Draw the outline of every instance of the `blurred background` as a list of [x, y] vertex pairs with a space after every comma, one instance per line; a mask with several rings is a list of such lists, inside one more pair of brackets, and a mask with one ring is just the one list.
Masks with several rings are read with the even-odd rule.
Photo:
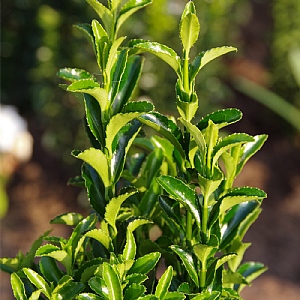
[[[246, 237], [247, 242], [252, 242], [252, 246], [247, 250], [245, 259], [263, 262], [269, 267], [269, 271], [256, 280], [252, 288], [245, 288], [243, 294], [245, 300], [280, 299], [299, 299], [300, 285], [300, 77], [300, 0], [194, 0], [201, 24], [200, 37], [193, 54], [214, 47], [228, 45], [237, 47], [239, 51], [212, 62], [200, 72], [197, 89], [200, 101], [198, 118], [218, 108], [233, 107], [241, 109], [244, 115], [242, 121], [228, 128], [234, 132], [245, 132], [253, 135], [266, 133], [270, 136], [262, 150], [251, 159], [237, 180], [237, 184], [255, 186], [265, 190], [269, 194], [263, 205], [263, 212]], [[88, 146], [83, 127], [84, 109], [75, 97], [59, 88], [60, 79], [55, 74], [62, 67], [81, 68], [100, 76], [91, 46], [72, 25], [80, 23], [90, 23], [96, 15], [84, 0], [3, 0], [1, 4], [1, 101], [0, 116], [0, 210], [1, 232], [0, 257], [15, 257], [19, 250], [26, 253], [35, 239], [53, 226], [53, 234], [68, 236], [67, 228], [48, 224], [56, 215], [71, 211], [87, 214], [87, 203], [85, 191], [67, 185], [68, 179], [80, 173], [80, 163], [69, 154], [74, 149], [84, 149]], [[181, 47], [178, 35], [178, 23], [186, 0], [154, 0], [152, 4], [134, 16], [122, 29], [122, 34], [130, 38], [144, 38], [163, 43], [173, 48], [179, 53]], [[167, 114], [175, 114], [174, 95], [175, 74], [155, 57], [147, 55], [138, 95], [154, 102], [157, 110]], [[8, 274], [1, 273], [0, 299], [13, 300]]]

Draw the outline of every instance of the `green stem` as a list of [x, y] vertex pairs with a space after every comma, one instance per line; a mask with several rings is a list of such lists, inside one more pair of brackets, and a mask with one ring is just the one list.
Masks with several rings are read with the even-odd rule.
[[185, 92], [189, 93], [190, 88], [189, 85], [189, 53], [186, 49], [184, 52], [183, 69], [183, 83]]
[[187, 211], [186, 222], [186, 237], [189, 242], [191, 241], [192, 237], [192, 215], [190, 211]]
[[207, 230], [208, 216], [208, 201], [207, 197], [204, 196], [202, 212], [202, 224], [201, 222], [202, 228], [202, 233], [203, 243], [207, 243], [208, 239], [209, 239]]
[[207, 273], [206, 262], [205, 260], [202, 264], [201, 270], [200, 273], [200, 287], [202, 291], [206, 286], [206, 275]]

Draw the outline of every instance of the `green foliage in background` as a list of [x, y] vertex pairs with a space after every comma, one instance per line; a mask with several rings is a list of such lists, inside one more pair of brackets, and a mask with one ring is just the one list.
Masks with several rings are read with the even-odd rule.
[[[245, 133], [227, 134], [223, 129], [243, 118], [240, 110], [233, 108], [214, 111], [197, 121], [195, 117], [199, 107], [198, 95], [195, 87], [198, 74], [208, 63], [227, 53], [236, 51], [235, 47], [225, 46], [193, 53], [192, 48], [196, 44], [201, 28], [194, 3], [190, 0], [185, 6], [179, 22], [179, 36], [182, 47], [180, 52], [160, 42], [155, 42], [145, 39], [127, 39], [121, 34], [121, 28], [134, 13], [150, 4], [151, 0], [108, 1], [107, 6], [95, 0], [86, 0], [99, 17], [88, 24], [79, 24], [75, 27], [88, 39], [96, 56], [97, 76], [89, 70], [65, 67], [57, 73], [65, 82], [60, 86], [78, 98], [85, 111], [85, 127], [91, 146], [84, 151], [74, 150], [72, 155], [83, 162], [80, 175], [69, 182], [85, 188], [93, 211], [86, 217], [76, 213], [67, 213], [52, 219], [51, 224], [64, 224], [72, 227], [72, 234], [67, 238], [52, 236], [49, 231], [36, 240], [26, 255], [20, 253], [14, 258], [1, 258], [1, 269], [11, 274], [11, 285], [16, 299], [99, 299], [115, 300], [126, 299], [241, 299], [240, 291], [267, 269], [263, 264], [255, 262], [243, 262], [244, 253], [250, 244], [243, 241], [246, 232], [261, 212], [261, 202], [266, 196], [265, 192], [257, 188], [245, 186], [235, 188], [234, 181], [246, 163], [262, 146], [267, 139], [266, 135], [251, 136]], [[179, 118], [165, 116], [156, 110], [151, 102], [142, 100], [134, 101], [145, 58], [141, 55], [146, 52], [155, 56], [168, 65], [176, 75], [174, 101]], [[164, 82], [159, 82], [158, 88], [164, 88]]]

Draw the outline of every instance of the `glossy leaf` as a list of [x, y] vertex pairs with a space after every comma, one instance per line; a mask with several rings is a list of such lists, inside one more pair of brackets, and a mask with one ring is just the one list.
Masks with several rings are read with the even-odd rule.
[[104, 246], [107, 250], [111, 251], [113, 250], [113, 246], [111, 238], [107, 235], [105, 231], [104, 232], [101, 228], [99, 229], [94, 229], [89, 231], [85, 234], [85, 238], [86, 237], [92, 238], [96, 240]]
[[78, 24], [73, 26], [82, 33], [84, 34], [84, 35], [91, 43], [95, 52], [96, 52], [94, 37], [92, 27], [90, 24]]
[[220, 292], [218, 291], [213, 291], [211, 292], [203, 292], [200, 294], [199, 294], [192, 299], [196, 300], [215, 300], [219, 298], [220, 294]]
[[115, 271], [110, 264], [104, 262], [103, 265], [103, 270], [102, 275], [108, 289], [108, 296], [109, 300], [119, 300], [123, 299], [121, 282], [119, 277], [117, 273]]
[[234, 123], [238, 121], [242, 118], [242, 114], [240, 110], [233, 108], [228, 108], [226, 109], [218, 110], [207, 115], [201, 119], [197, 125], [197, 127], [201, 130], [205, 129], [208, 125], [209, 120], [213, 121], [213, 123], [217, 125], [219, 129]]
[[168, 217], [169, 218], [173, 220], [178, 227], [178, 228], [182, 228], [182, 222], [180, 216], [181, 218], [180, 214], [179, 216], [174, 212], [173, 208], [169, 205], [167, 197], [162, 195], [162, 196], [159, 197], [159, 203], [161, 207]]
[[84, 94], [84, 101], [86, 114], [86, 118], [87, 124], [90, 130], [90, 131], [98, 142], [99, 142], [102, 147], [104, 147], [104, 141], [103, 126], [101, 120], [102, 116], [101, 112], [101, 108], [98, 101], [93, 97], [87, 94]]
[[180, 74], [180, 59], [176, 52], [172, 49], [162, 44], [155, 42], [145, 42], [141, 43], [138, 43], [133, 46], [138, 49], [142, 52], [148, 52], [153, 54], [160, 58], [164, 61], [170, 66], [172, 67], [177, 74]]
[[57, 265], [54, 258], [46, 256], [42, 257], [39, 263], [39, 268], [45, 279], [49, 282], [53, 282], [57, 284], [64, 274]]
[[263, 145], [267, 139], [268, 136], [266, 135], [257, 135], [253, 137], [254, 139], [254, 141], [246, 143], [246, 144], [242, 146], [242, 155], [239, 162], [238, 163], [236, 172], [236, 176], [238, 175], [247, 161], [259, 150], [260, 150]]
[[90, 204], [94, 210], [98, 213], [101, 218], [104, 218], [105, 206], [106, 201], [105, 200], [105, 188], [100, 176], [98, 174], [94, 168], [93, 168], [88, 164], [84, 163], [82, 167], [82, 177], [84, 178], [86, 189], [87, 187], [88, 196]]
[[105, 281], [101, 278], [97, 276], [93, 277], [88, 281], [88, 283], [91, 289], [101, 296], [101, 299], [109, 299], [109, 291]]
[[170, 176], [160, 176], [157, 180], [162, 187], [176, 200], [180, 202], [185, 208], [191, 212], [194, 217], [197, 224], [200, 228], [200, 214], [199, 209], [197, 205], [195, 191], [193, 190], [181, 180]]
[[205, 177], [200, 174], [198, 174], [198, 180], [201, 191], [206, 200], [208, 198], [213, 192], [217, 190], [217, 189], [220, 185], [221, 184], [224, 177], [222, 172], [217, 169], [215, 169], [214, 172], [213, 177], [209, 179]]
[[186, 298], [184, 294], [179, 292], [168, 292], [165, 297], [164, 300], [182, 300]]
[[85, 288], [84, 284], [80, 282], [74, 282], [72, 277], [70, 276], [66, 275], [62, 278], [61, 278], [54, 290], [53, 290], [51, 295], [51, 299], [72, 299]]
[[161, 255], [159, 252], [155, 252], [148, 254], [138, 258], [128, 272], [129, 276], [130, 274], [139, 273], [144, 274], [146, 275], [148, 273], [155, 267], [159, 260]]
[[49, 222], [52, 224], [64, 224], [70, 226], [76, 226], [83, 218], [83, 216], [81, 214], [77, 213], [65, 213], [56, 217]]
[[76, 299], [79, 300], [102, 300], [103, 298], [97, 295], [90, 293], [81, 293], [83, 294], [79, 294]]
[[146, 113], [151, 111], [154, 110], [154, 107], [152, 103], [147, 101], [132, 101], [127, 103], [126, 102], [126, 106], [125, 104], [122, 111], [124, 113], [141, 112]]
[[186, 269], [190, 277], [196, 285], [198, 287], [199, 287], [199, 283], [198, 276], [193, 259], [192, 255], [176, 245], [173, 245], [169, 247], [178, 255]]
[[139, 297], [143, 295], [146, 290], [146, 287], [142, 285], [134, 283], [127, 287], [124, 296], [124, 300], [140, 299]]
[[168, 292], [171, 282], [173, 278], [173, 270], [172, 266], [169, 266], [163, 274], [159, 280], [157, 286], [156, 285], [155, 296], [156, 296], [160, 299], [165, 299], [165, 297]]
[[213, 151], [213, 160], [212, 165], [214, 166], [222, 153], [231, 148], [239, 144], [242, 144], [253, 141], [253, 137], [247, 134], [243, 133], [235, 133], [225, 137], [221, 140], [218, 143], [214, 148]]
[[148, 278], [148, 276], [144, 274], [136, 273], [132, 273], [134, 274], [131, 274], [127, 276], [126, 277], [127, 282], [128, 280], [128, 285], [135, 284], [133, 283], [137, 284], [140, 284], [147, 280]]
[[11, 284], [14, 296], [17, 300], [26, 300], [28, 299], [26, 295], [25, 288], [24, 284], [20, 278], [17, 274], [18, 273], [12, 273], [11, 276], [10, 282]]
[[119, 29], [126, 20], [134, 13], [140, 9], [146, 6], [152, 2], [152, 0], [130, 0], [126, 2], [121, 8], [119, 16], [117, 23], [117, 30], [119, 30]]
[[41, 290], [44, 295], [49, 299], [50, 299], [51, 295], [51, 289], [49, 285], [41, 275], [31, 269], [27, 268], [23, 268], [23, 270], [22, 270], [29, 280], [36, 288]]
[[217, 251], [217, 248], [215, 247], [203, 244], [197, 244], [193, 246], [193, 250], [195, 254], [200, 261], [205, 264], [208, 259]]
[[148, 219], [138, 218], [137, 218], [133, 220], [128, 224], [127, 229], [131, 231], [132, 232], [138, 228], [140, 226], [147, 224], [151, 224], [154, 222]]
[[133, 95], [138, 83], [141, 73], [143, 62], [143, 58], [137, 55], [129, 56], [126, 61], [126, 65], [121, 77], [114, 77], [114, 80], [118, 80], [120, 81], [117, 93], [113, 100], [112, 107], [113, 114], [120, 112], [125, 104], [130, 101]]
[[199, 21], [197, 17], [194, 13], [188, 13], [181, 19], [180, 26], [180, 36], [183, 46], [183, 48], [187, 51], [191, 50], [190, 49], [195, 43], [197, 41], [200, 30], [200, 26]]
[[229, 52], [236, 51], [238, 50], [234, 47], [231, 47], [225, 46], [223, 47], [213, 48], [209, 50], [201, 52], [201, 53], [196, 56], [196, 57], [190, 65], [190, 71], [189, 69], [190, 77], [190, 81], [194, 80], [194, 79], [202, 68], [208, 63], [214, 59], [220, 56]]
[[103, 5], [103, 4], [96, 0], [86, 0], [89, 4], [95, 11], [102, 20], [104, 24], [105, 28], [107, 32], [111, 32], [111, 31], [113, 24], [113, 16], [110, 10]]
[[72, 68], [63, 68], [58, 71], [57, 75], [61, 78], [72, 82], [83, 79], [93, 79], [95, 82], [96, 80], [93, 75], [86, 71], [82, 69]]
[[222, 197], [220, 201], [222, 201], [220, 208], [220, 213], [222, 214], [227, 210], [237, 204], [239, 204], [243, 202], [257, 200], [261, 200], [265, 198], [267, 196], [265, 192], [257, 188], [246, 187], [243, 187], [239, 188], [234, 188], [230, 190]]
[[99, 175], [102, 180], [105, 187], [106, 188], [110, 186], [111, 185], [110, 178], [110, 174], [108, 161], [106, 155], [99, 149], [91, 148], [79, 153], [75, 152], [72, 152], [74, 156], [84, 161], [94, 168]]
[[132, 232], [133, 231], [127, 230], [126, 235], [126, 243], [123, 252], [123, 256], [124, 260], [132, 260], [135, 258], [136, 252], [136, 245], [134, 236]]

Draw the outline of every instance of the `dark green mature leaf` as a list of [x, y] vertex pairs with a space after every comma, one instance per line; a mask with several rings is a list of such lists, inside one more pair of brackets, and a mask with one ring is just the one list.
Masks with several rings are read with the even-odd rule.
[[151, 3], [152, 3], [152, 0], [130, 0], [126, 2], [121, 8], [119, 16], [117, 23], [117, 30], [119, 30], [119, 29], [124, 22], [134, 13], [140, 9], [146, 6]]
[[180, 202], [185, 208], [191, 212], [194, 217], [196, 222], [199, 227], [201, 226], [200, 221], [200, 213], [196, 200], [196, 195], [194, 190], [192, 189], [182, 181], [179, 179], [169, 176], [160, 176], [157, 180], [162, 187], [176, 200]]
[[209, 120], [213, 121], [213, 123], [217, 125], [219, 129], [220, 129], [226, 126], [234, 123], [238, 121], [242, 118], [242, 112], [239, 110], [235, 108], [228, 108], [226, 109], [218, 110], [207, 115], [201, 119], [197, 125], [197, 127], [201, 130], [205, 129], [208, 125]]
[[146, 287], [142, 285], [136, 283], [132, 283], [134, 284], [129, 285], [125, 292], [124, 296], [124, 300], [140, 299], [139, 297], [143, 295], [146, 290]]
[[236, 51], [238, 50], [234, 47], [222, 46], [224, 47], [220, 47], [209, 49], [211, 50], [204, 51], [197, 55], [196, 57], [190, 65], [190, 69], [189, 71], [190, 77], [190, 81], [194, 80], [197, 75], [202, 68], [208, 63], [214, 59], [220, 56], [229, 52]]
[[98, 101], [93, 97], [87, 94], [84, 94], [84, 99], [87, 123], [91, 132], [103, 148], [104, 146], [104, 142], [105, 136], [104, 138], [103, 128], [101, 120], [101, 109]]
[[220, 200], [221, 201], [222, 201], [220, 208], [220, 213], [222, 214], [227, 210], [237, 204], [239, 204], [243, 202], [257, 200], [261, 200], [265, 198], [267, 196], [265, 192], [257, 188], [247, 187], [242, 187], [238, 188], [234, 188], [229, 190]]
[[123, 126], [121, 130], [117, 134], [113, 142], [112, 146], [112, 150], [111, 169], [113, 184], [115, 184], [119, 179], [123, 171], [128, 151], [135, 138], [139, 132], [141, 128], [142, 124], [136, 119], [135, 119]]
[[171, 282], [173, 278], [173, 270], [172, 266], [169, 266], [163, 274], [159, 280], [157, 286], [156, 285], [155, 296], [156, 296], [160, 299], [165, 299], [167, 293], [170, 286]]
[[59, 76], [61, 78], [72, 82], [83, 79], [92, 79], [95, 81], [96, 81], [95, 77], [93, 75], [86, 71], [82, 69], [72, 68], [63, 68], [58, 71], [57, 76]]
[[27, 268], [23, 268], [22, 270], [29, 280], [36, 288], [41, 290], [44, 295], [49, 299], [50, 299], [51, 295], [51, 288], [44, 278], [36, 272], [34, 270]]
[[57, 284], [64, 274], [57, 265], [55, 259], [51, 257], [43, 256], [45, 257], [42, 257], [39, 263], [39, 267], [41, 272], [46, 280], [49, 282], [53, 282]]
[[28, 299], [26, 295], [25, 288], [24, 284], [20, 278], [17, 274], [18, 273], [12, 273], [11, 276], [11, 280], [10, 280], [14, 296], [17, 300], [26, 300]]
[[124, 72], [122, 72], [122, 76], [117, 78], [117, 75], [115, 80], [120, 80], [120, 85], [119, 83], [118, 91], [115, 96], [111, 105], [113, 115], [122, 111], [124, 105], [131, 100], [135, 90], [137, 87], [138, 81], [140, 77], [143, 63], [143, 58], [137, 55], [133, 55], [127, 59], [126, 66]]
[[80, 282], [74, 282], [72, 277], [67, 275], [65, 275], [65, 276], [61, 278], [54, 290], [53, 290], [51, 295], [51, 299], [72, 299], [78, 294], [85, 288], [84, 284]]
[[91, 43], [96, 54], [95, 42], [95, 39], [93, 33], [92, 26], [89, 24], [77, 24], [79, 25], [74, 25], [75, 28], [84, 34], [84, 35]]
[[234, 207], [226, 214], [223, 225], [226, 228], [223, 233], [221, 239], [221, 243], [220, 248], [223, 249], [225, 248], [232, 243], [237, 234], [239, 228], [248, 216], [251, 217], [251, 214], [256, 212], [254, 211], [259, 207], [259, 203], [255, 201], [249, 201], [251, 202], [247, 202], [239, 204], [235, 207]]
[[103, 279], [105, 282], [108, 289], [108, 298], [111, 300], [119, 300], [123, 298], [122, 295], [122, 290], [121, 281], [119, 277], [119, 276], [111, 265], [105, 262], [103, 264], [103, 270], [102, 275]]
[[133, 101], [126, 103], [126, 104], [123, 108], [122, 113], [140, 112], [146, 113], [151, 111], [154, 110], [154, 107], [152, 103], [147, 101]]
[[109, 293], [108, 288], [105, 281], [101, 277], [95, 276], [88, 281], [88, 283], [89, 285], [93, 291], [94, 291], [101, 296], [101, 299], [109, 299]]
[[178, 75], [180, 75], [181, 69], [181, 63], [180, 58], [174, 50], [162, 44], [155, 42], [140, 42], [142, 43], [137, 43], [133, 46], [141, 51], [139, 52], [148, 52], [153, 54], [160, 58], [173, 68]]
[[147, 190], [146, 191], [140, 202], [139, 206], [139, 210], [140, 210], [142, 216], [151, 217], [152, 214], [156, 207], [158, 198], [161, 193], [162, 189], [158, 183], [155, 179], [157, 177], [153, 177], [154, 179]]
[[253, 142], [249, 142], [242, 146], [241, 150], [242, 152], [240, 160], [238, 163], [236, 172], [236, 176], [238, 175], [247, 161], [259, 150], [260, 150], [263, 145], [267, 139], [268, 136], [266, 135], [257, 135], [253, 137], [254, 139], [254, 141]]
[[199, 294], [192, 299], [196, 300], [214, 300], [218, 299], [219, 295], [220, 297], [220, 292], [218, 291], [214, 291], [210, 292], [203, 292], [200, 294]]
[[156, 112], [151, 112], [153, 113], [148, 113], [141, 116], [139, 119], [142, 123], [152, 128], [169, 140], [175, 147], [178, 151], [181, 156], [185, 158], [185, 154], [181, 145], [182, 140], [183, 140], [181, 132], [179, 128], [174, 122], [170, 120], [166, 117]]
[[134, 274], [131, 274], [127, 276], [126, 275], [126, 280], [128, 280], [128, 285], [135, 284], [133, 283], [137, 284], [140, 284], [147, 280], [148, 278], [148, 276], [144, 274], [136, 273], [132, 273]]
[[91, 259], [82, 264], [79, 268], [75, 273], [74, 275], [74, 279], [75, 281], [79, 281], [85, 283], [92, 277], [94, 276], [95, 272], [100, 265], [102, 264], [103, 260], [103, 259], [98, 257], [98, 258]]
[[196, 285], [198, 287], [199, 287], [199, 283], [198, 276], [193, 259], [192, 255], [176, 245], [173, 245], [169, 247], [178, 255], [186, 269], [190, 277]]
[[93, 168], [88, 164], [84, 163], [82, 166], [82, 177], [84, 178], [86, 189], [87, 187], [88, 196], [90, 203], [90, 204], [94, 210], [98, 213], [101, 218], [104, 218], [105, 206], [106, 203], [105, 198], [105, 188], [103, 183], [100, 177], [94, 168]]
[[141, 257], [136, 260], [133, 265], [128, 272], [128, 275], [136, 273], [146, 274], [148, 273], [155, 267], [159, 260], [161, 256], [162, 255], [158, 252], [154, 252], [149, 254], [148, 254]]
[[71, 213], [65, 213], [55, 217], [55, 218], [50, 221], [51, 224], [64, 224], [70, 226], [75, 226], [84, 218], [81, 214], [77, 213], [73, 213], [69, 212]]
[[168, 292], [165, 297], [164, 300], [182, 300], [186, 298], [186, 297], [183, 293], [177, 292]]

